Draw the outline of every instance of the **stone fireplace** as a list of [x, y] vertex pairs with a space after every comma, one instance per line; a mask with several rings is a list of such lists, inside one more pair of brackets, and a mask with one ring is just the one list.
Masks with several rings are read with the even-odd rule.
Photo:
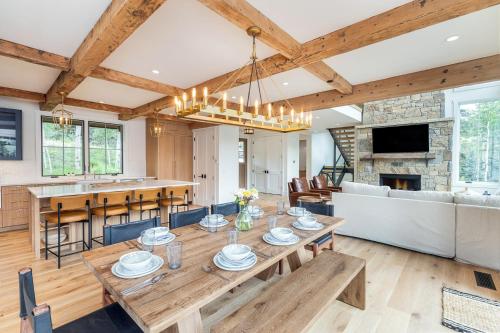
[[[356, 127], [356, 182], [375, 185], [386, 184], [395, 188], [409, 187], [414, 190], [430, 190], [447, 191], [451, 189], [452, 156], [451, 152], [453, 133], [453, 118], [445, 118], [445, 96], [443, 90], [366, 103], [363, 109], [363, 124]], [[396, 125], [425, 124], [429, 124], [429, 152], [420, 154], [373, 154], [372, 147], [372, 129], [375, 127]], [[389, 177], [382, 182], [382, 176], [399, 176], [399, 182], [396, 184], [394, 179]], [[401, 179], [401, 175], [410, 176], [419, 176], [420, 180], [412, 179]]]
[[392, 189], [403, 190], [420, 191], [421, 187], [421, 175], [393, 174], [380, 174], [380, 180], [379, 184], [388, 186]]

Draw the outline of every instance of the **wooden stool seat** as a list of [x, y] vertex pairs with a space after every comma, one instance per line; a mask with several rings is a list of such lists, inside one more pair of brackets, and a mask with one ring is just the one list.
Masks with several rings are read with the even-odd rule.
[[[86, 221], [88, 220], [88, 212], [85, 210], [74, 210], [72, 211], [61, 211], [60, 216], [60, 223], [68, 223]], [[57, 224], [58, 222], [58, 213], [56, 212], [51, 212], [53, 213], [49, 213], [45, 214], [45, 218], [49, 224]]]
[[92, 214], [98, 216], [104, 216], [106, 210], [106, 215], [107, 217], [112, 216], [116, 216], [126, 214], [128, 213], [128, 209], [127, 206], [121, 205], [113, 205], [109, 206], [106, 206], [105, 210], [104, 207], [97, 207], [92, 209]]
[[[142, 210], [149, 210], [157, 209], [158, 207], [158, 203], [153, 201], [144, 201], [146, 202], [142, 202]], [[136, 211], [137, 211], [141, 210], [141, 203], [135, 202], [130, 205], [130, 209]]]
[[166, 198], [161, 200], [161, 205], [164, 206], [168, 206], [173, 205], [173, 206], [185, 204], [185, 201], [183, 197], [173, 197], [171, 198]]

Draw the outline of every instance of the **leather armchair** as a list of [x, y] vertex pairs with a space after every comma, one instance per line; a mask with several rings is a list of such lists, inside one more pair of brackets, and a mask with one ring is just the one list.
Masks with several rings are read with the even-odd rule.
[[312, 182], [311, 181], [312, 189], [315, 190], [327, 190], [331, 192], [342, 192], [342, 188], [340, 187], [328, 186], [328, 182], [326, 176], [324, 175], [320, 175], [318, 176], [314, 176]]
[[292, 181], [288, 183], [289, 195], [290, 206], [292, 207], [297, 205], [297, 198], [304, 196], [313, 196], [317, 197], [326, 196], [330, 196], [331, 191], [325, 190], [314, 190], [310, 188], [308, 180], [305, 178], [293, 178]]

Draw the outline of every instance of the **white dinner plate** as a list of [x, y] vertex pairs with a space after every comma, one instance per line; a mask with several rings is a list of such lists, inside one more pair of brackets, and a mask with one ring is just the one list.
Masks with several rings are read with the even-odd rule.
[[279, 246], [286, 246], [296, 244], [300, 239], [297, 235], [293, 235], [293, 236], [290, 241], [283, 241], [279, 240], [274, 237], [268, 232], [263, 235], [263, 240], [269, 244]]
[[318, 222], [317, 221], [313, 227], [307, 227], [301, 224], [300, 222], [296, 221], [292, 223], [292, 226], [296, 228], [296, 229], [310, 231], [315, 231], [320, 230], [324, 228], [324, 225]]
[[[226, 220], [224, 219], [220, 222], [218, 222], [216, 227], [218, 228], [223, 227], [229, 224], [230, 223]], [[206, 218], [203, 218], [199, 223], [199, 225], [205, 228], [207, 228], [209, 227]]]
[[[155, 240], [155, 242], [153, 243], [146, 243], [146, 245], [164, 245], [174, 240], [176, 237], [173, 233], [169, 233], [165, 238], [161, 237], [159, 237], [159, 240]], [[138, 237], [137, 240], [139, 244], [142, 244], [141, 239], [141, 237]]]
[[248, 257], [241, 261], [241, 263], [235, 264], [235, 262], [231, 261], [224, 257], [222, 253], [220, 252], [214, 256], [213, 261], [216, 266], [224, 270], [231, 271], [240, 271], [248, 269], [252, 267], [256, 264], [257, 260], [257, 256], [252, 252]]
[[306, 210], [304, 215], [301, 215], [294, 212], [296, 211], [292, 209], [288, 209], [287, 212], [287, 214], [295, 217], [300, 217], [310, 215], [312, 214], [310, 212]]
[[118, 262], [113, 265], [111, 270], [112, 274], [120, 278], [129, 279], [137, 278], [145, 276], [154, 272], [161, 268], [165, 261], [159, 256], [153, 255], [152, 258], [151, 264], [143, 270], [139, 271], [132, 271], [125, 268]]

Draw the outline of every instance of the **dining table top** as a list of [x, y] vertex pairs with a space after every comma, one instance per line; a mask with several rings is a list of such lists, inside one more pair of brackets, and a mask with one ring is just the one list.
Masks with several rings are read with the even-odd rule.
[[[277, 216], [277, 227], [291, 227], [300, 239], [296, 244], [285, 246], [276, 246], [266, 243], [262, 237], [267, 231], [267, 216], [276, 214], [275, 209], [266, 206], [263, 217], [254, 221], [252, 230], [239, 232], [238, 243], [250, 246], [257, 255], [257, 263], [252, 267], [243, 271], [228, 271], [217, 268], [213, 263], [213, 258], [228, 242], [227, 231], [234, 227], [235, 216], [225, 217], [231, 223], [215, 232], [208, 232], [196, 224], [186, 226], [170, 230], [182, 244], [182, 266], [176, 270], [169, 269], [165, 245], [155, 246], [154, 253], [164, 259], [165, 263], [158, 271], [144, 277], [133, 279], [122, 279], [112, 274], [111, 269], [123, 254], [141, 249], [136, 239], [88, 251], [82, 254], [84, 262], [106, 289], [144, 332], [161, 332], [194, 313], [199, 313], [199, 309], [240, 284], [266, 270], [294, 253], [305, 245], [333, 230], [344, 223], [343, 218], [315, 215], [324, 226], [323, 230], [307, 231], [295, 229], [291, 225], [297, 218], [286, 214]], [[160, 282], [123, 297], [121, 291], [161, 273], [167, 273]], [[215, 270], [207, 272], [207, 266]]]

